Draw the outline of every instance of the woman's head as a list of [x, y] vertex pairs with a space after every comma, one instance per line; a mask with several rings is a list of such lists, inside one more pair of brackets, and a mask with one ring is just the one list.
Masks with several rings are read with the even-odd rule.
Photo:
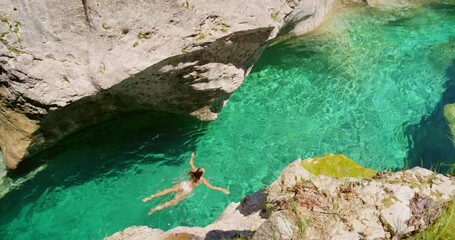
[[192, 179], [192, 180], [197, 181], [201, 178], [205, 171], [203, 168], [198, 168], [197, 170], [193, 171], [191, 171], [188, 173]]

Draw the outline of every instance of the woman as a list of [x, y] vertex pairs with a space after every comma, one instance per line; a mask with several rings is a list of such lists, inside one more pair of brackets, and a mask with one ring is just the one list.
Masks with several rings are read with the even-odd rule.
[[205, 172], [205, 168], [196, 168], [194, 164], [194, 159], [195, 153], [194, 155], [194, 151], [191, 155], [190, 161], [189, 163], [193, 170], [188, 173], [189, 177], [190, 175], [190, 180], [182, 182], [148, 197], [142, 200], [144, 203], [152, 199], [172, 192], [177, 192], [173, 200], [157, 206], [151, 209], [148, 214], [150, 215], [156, 211], [161, 210], [167, 207], [176, 205], [178, 203], [191, 193], [193, 189], [202, 183], [208, 187], [212, 189], [221, 191], [227, 194], [231, 194], [228, 190], [220, 187], [216, 187], [212, 185], [202, 176]]

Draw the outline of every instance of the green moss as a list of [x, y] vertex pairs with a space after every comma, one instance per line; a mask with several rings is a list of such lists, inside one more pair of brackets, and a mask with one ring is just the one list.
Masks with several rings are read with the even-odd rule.
[[103, 22], [101, 26], [104, 30], [105, 30], [109, 29], [108, 25], [104, 22]]
[[21, 54], [25, 53], [25, 52], [13, 47], [8, 47], [7, 49], [12, 52], [18, 55]]
[[10, 27], [12, 32], [16, 34], [16, 36], [19, 32], [21, 25], [22, 25], [21, 22], [15, 22], [15, 24]]
[[420, 239], [455, 239], [455, 201], [448, 202], [448, 207], [447, 211], [438, 218], [435, 223], [425, 230], [415, 235], [415, 238]]
[[0, 21], [4, 23], [9, 24], [9, 20], [7, 19], [6, 14], [2, 14], [1, 16], [0, 14]]
[[143, 33], [139, 32], [141, 33], [138, 33], [137, 39], [141, 40], [144, 39], [150, 39], [151, 37], [151, 33], [149, 32]]
[[399, 201], [396, 196], [391, 196], [387, 198], [386, 198], [381, 201], [383, 205], [385, 208], [389, 208], [397, 201]]
[[137, 47], [139, 44], [139, 42], [137, 40], [135, 43], [134, 41], [133, 47]]
[[200, 40], [201, 41], [205, 39], [206, 39], [207, 35], [205, 34], [206, 33], [200, 32], [196, 38], [196, 40]]
[[16, 48], [9, 46], [7, 46], [7, 49], [11, 52], [15, 53], [17, 55], [24, 54], [25, 52]]
[[[0, 40], [4, 45], [8, 45], [8, 44], [4, 39], [7, 34], [11, 34], [10, 33], [15, 35], [17, 39], [17, 43], [21, 44], [23, 40], [19, 35], [20, 28], [22, 24], [20, 23], [22, 22], [14, 22], [14, 24], [10, 24], [9, 27], [9, 31], [4, 32], [0, 34]], [[25, 53], [21, 51], [14, 48], [10, 46], [7, 46], [9, 50], [16, 53], [17, 55], [20, 51], [20, 53]], [[5, 19], [0, 18], [3, 23]], [[5, 22], [8, 23], [8, 21]]]
[[274, 10], [271, 14], [271, 18], [275, 21], [277, 21], [278, 20], [279, 12], [275, 11]]
[[344, 155], [340, 154], [335, 155], [333, 154], [330, 154], [319, 157], [316, 157], [311, 160], [306, 161], [302, 161], [301, 165], [310, 172], [316, 175], [322, 175], [340, 178], [343, 177], [356, 177], [371, 178], [376, 172], [371, 169], [362, 167]]

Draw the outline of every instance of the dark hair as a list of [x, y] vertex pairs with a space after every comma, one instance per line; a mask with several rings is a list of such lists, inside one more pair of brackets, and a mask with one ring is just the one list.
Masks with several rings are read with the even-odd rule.
[[201, 169], [203, 168], [199, 168], [195, 171], [191, 171], [187, 174], [194, 180], [197, 181], [201, 178], [204, 173], [205, 172]]

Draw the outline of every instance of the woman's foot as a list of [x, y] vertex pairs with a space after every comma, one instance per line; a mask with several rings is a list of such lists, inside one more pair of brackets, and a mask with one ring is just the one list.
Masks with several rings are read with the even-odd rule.
[[152, 197], [147, 197], [142, 200], [144, 203], [152, 199]]

